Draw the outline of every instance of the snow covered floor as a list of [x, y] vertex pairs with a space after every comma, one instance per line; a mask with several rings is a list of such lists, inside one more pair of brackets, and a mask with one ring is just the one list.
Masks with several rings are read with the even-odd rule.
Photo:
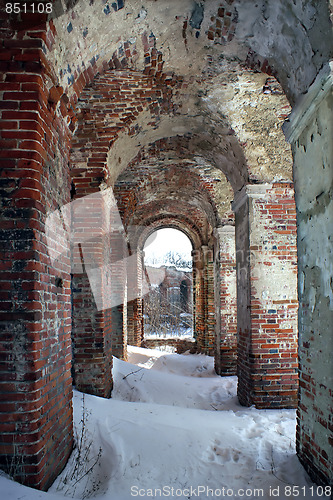
[[169, 354], [159, 351], [129, 347], [129, 363], [114, 359], [114, 387], [112, 399], [108, 400], [74, 392], [74, 417], [80, 446], [74, 451], [65, 469], [47, 493], [40, 492], [19, 485], [4, 476], [0, 477], [0, 496], [5, 500], [61, 500], [74, 497], [80, 499], [93, 497], [105, 500], [128, 500], [134, 498], [179, 498], [183, 499], [264, 498], [288, 499], [297, 496], [302, 499], [325, 498], [321, 489], [311, 482], [296, 458], [295, 451], [295, 410], [260, 410], [240, 406], [236, 396], [237, 377], [219, 377], [214, 374], [213, 358], [201, 355]]

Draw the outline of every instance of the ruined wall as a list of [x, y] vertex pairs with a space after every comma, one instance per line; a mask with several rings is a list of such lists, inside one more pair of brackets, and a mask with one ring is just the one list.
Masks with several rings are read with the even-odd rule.
[[332, 172], [333, 153], [331, 140], [333, 132], [332, 113], [333, 108], [331, 67], [327, 66], [321, 73], [307, 95], [298, 103], [285, 128], [286, 134], [293, 147], [295, 162], [295, 180], [297, 217], [298, 223], [299, 327], [300, 399], [298, 414], [297, 443], [298, 454], [303, 464], [314, 480], [322, 484], [332, 484], [333, 443], [332, 398], [332, 353], [333, 345], [332, 330], [333, 320], [332, 269], [333, 210], [332, 183], [333, 179]]
[[[194, 291], [199, 293], [195, 293], [195, 327], [195, 338], [200, 351], [208, 355], [214, 356], [216, 349], [216, 315], [219, 314], [219, 304], [215, 304], [215, 260], [217, 256], [214, 250], [213, 246], [203, 245], [200, 250], [200, 268], [194, 263], [195, 268], [194, 277]], [[197, 281], [200, 283], [200, 290], [198, 290]]]

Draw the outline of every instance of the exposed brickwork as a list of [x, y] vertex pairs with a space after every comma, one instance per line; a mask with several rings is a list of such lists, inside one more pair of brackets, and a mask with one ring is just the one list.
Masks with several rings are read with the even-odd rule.
[[[208, 355], [214, 355], [216, 339], [215, 318], [215, 309], [214, 292], [215, 288], [214, 259], [214, 253], [213, 249], [203, 245], [201, 257], [203, 268], [200, 273], [196, 270], [196, 276], [201, 275], [199, 279], [202, 284], [202, 290], [198, 298], [196, 297], [195, 303], [201, 314], [200, 318], [197, 312], [197, 321], [200, 319], [200, 325], [202, 329], [200, 328], [196, 336], [197, 343], [201, 351]], [[199, 301], [201, 298], [202, 304], [199, 305]]]
[[254, 404], [259, 408], [285, 407], [290, 408], [297, 406], [298, 379], [297, 340], [296, 251], [296, 234], [295, 205], [292, 185], [276, 184], [270, 187], [253, 188], [243, 199], [243, 204], [235, 205], [236, 215], [236, 250], [238, 289], [238, 374], [239, 378], [238, 395], [242, 404], [249, 405]]
[[75, 184], [77, 178], [86, 177], [84, 188], [96, 189], [103, 180], [107, 181], [107, 174], [106, 163], [108, 150], [114, 143], [121, 132], [125, 130], [130, 137], [139, 130], [137, 125], [133, 126], [139, 114], [146, 110], [150, 113], [152, 125], [158, 122], [160, 114], [173, 111], [171, 97], [173, 84], [172, 80], [167, 85], [150, 76], [146, 76], [139, 72], [115, 71], [108, 70], [103, 75], [95, 78], [94, 83], [81, 92], [80, 97], [77, 116], [79, 121], [75, 139], [73, 143], [72, 161], [75, 165], [72, 173]]
[[214, 43], [219, 43], [224, 44], [232, 41], [235, 35], [236, 26], [238, 19], [238, 14], [236, 8], [231, 5], [235, 2], [232, 0], [227, 0], [224, 2], [220, 2], [217, 14], [210, 19], [211, 23], [207, 35], [208, 39], [214, 41]]
[[[156, 38], [153, 33], [144, 33], [141, 37], [144, 53], [144, 63], [145, 67], [143, 73], [147, 75], [154, 76], [162, 80], [169, 79], [173, 77], [162, 72], [164, 62], [162, 58], [162, 53], [156, 49]], [[136, 43], [131, 40], [129, 40], [118, 45], [118, 50], [114, 52], [109, 64], [109, 68], [117, 70], [127, 68], [131, 68], [135, 66], [135, 63], [138, 57], [138, 53]], [[175, 75], [173, 79], [174, 84], [177, 82]]]
[[[74, 202], [72, 212], [73, 238], [73, 260], [72, 264], [73, 278], [73, 328], [72, 333], [73, 343], [75, 383], [80, 390], [101, 396], [109, 397], [112, 386], [112, 355], [125, 356], [126, 329], [123, 323], [123, 308], [126, 303], [126, 276], [125, 265], [123, 261], [126, 256], [126, 242], [122, 232], [110, 227], [114, 218], [112, 209], [108, 205], [112, 201], [111, 194], [108, 190], [90, 194], [87, 188], [88, 193]], [[77, 192], [84, 193], [81, 185], [77, 182]], [[115, 302], [110, 302], [111, 297], [119, 299]]]
[[104, 397], [109, 397], [112, 389], [112, 378], [111, 374], [112, 366], [112, 358], [111, 341], [114, 322], [110, 311], [97, 311], [95, 301], [91, 291], [90, 283], [86, 274], [73, 275], [72, 293], [73, 299], [73, 323], [72, 330], [73, 352], [74, 382], [76, 386], [80, 391]]
[[268, 75], [276, 76], [276, 72], [270, 65], [267, 59], [261, 56], [251, 49], [250, 49], [247, 55], [247, 57], [245, 61], [245, 66], [254, 70], [256, 70], [267, 74]]

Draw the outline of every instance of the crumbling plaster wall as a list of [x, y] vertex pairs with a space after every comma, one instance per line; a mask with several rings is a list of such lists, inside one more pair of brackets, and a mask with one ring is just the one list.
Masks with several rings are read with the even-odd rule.
[[299, 317], [300, 396], [300, 403], [298, 413], [297, 448], [302, 462], [313, 478], [324, 483], [332, 481], [333, 446], [332, 395], [332, 361], [333, 339], [332, 335], [333, 315], [333, 260], [332, 251], [333, 229], [333, 171], [332, 167], [333, 159], [332, 139], [333, 129], [332, 64], [323, 70], [311, 88], [309, 94], [304, 97], [295, 108], [285, 129], [288, 139], [292, 142], [295, 161], [295, 182], [298, 229]]

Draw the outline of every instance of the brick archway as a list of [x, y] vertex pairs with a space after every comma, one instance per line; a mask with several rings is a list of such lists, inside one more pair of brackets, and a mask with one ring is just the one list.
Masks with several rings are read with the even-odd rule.
[[[23, 16], [13, 25], [2, 9], [1, 68], [2, 213], [3, 239], [2, 343], [4, 352], [2, 384], [5, 401], [2, 411], [1, 465], [15, 465], [17, 480], [45, 490], [64, 465], [72, 447], [70, 303], [70, 262], [50, 262], [45, 233], [45, 222], [48, 215], [70, 201], [69, 153], [74, 131], [78, 130], [85, 145], [73, 142], [73, 172], [83, 181], [72, 188], [80, 197], [87, 190], [99, 191], [109, 179], [112, 186], [121, 172], [140, 151], [140, 140], [145, 148], [158, 140], [168, 141], [171, 135], [188, 137], [192, 153], [199, 153], [197, 164], [202, 166], [217, 183], [221, 180], [209, 166], [209, 162], [226, 175], [236, 191], [235, 204], [237, 230], [242, 231], [250, 251], [255, 253], [257, 261], [245, 260], [249, 253], [237, 253], [238, 265], [253, 278], [238, 282], [243, 301], [238, 307], [243, 323], [243, 381], [243, 402], [249, 404], [249, 394], [257, 405], [280, 403], [277, 384], [266, 372], [266, 358], [271, 366], [281, 345], [261, 345], [259, 333], [275, 329], [276, 318], [263, 317], [268, 313], [282, 319], [283, 310], [261, 308], [265, 281], [258, 280], [261, 270], [268, 268], [272, 256], [277, 270], [284, 249], [273, 243], [273, 237], [289, 230], [282, 204], [291, 176], [290, 156], [281, 153], [274, 134], [290, 109], [275, 101], [280, 91], [266, 79], [271, 73], [277, 77], [294, 109], [286, 128], [293, 152], [298, 225], [300, 366], [301, 384], [299, 396], [297, 446], [300, 459], [312, 476], [324, 485], [331, 481], [330, 372], [332, 361], [327, 343], [331, 337], [332, 305], [330, 278], [332, 212], [331, 208], [332, 118], [327, 112], [332, 107], [331, 26], [328, 0], [304, 9], [307, 4], [295, 1], [287, 14], [285, 1], [255, 5], [250, 1], [207, 1], [201, 23], [196, 27], [191, 24], [193, 2], [177, 3], [177, 16], [169, 22], [139, 20], [135, 25], [135, 43], [129, 39], [134, 23], [114, 23], [124, 32], [112, 38], [109, 15], [118, 21], [126, 8], [129, 18], [135, 14], [129, 1], [117, 2], [117, 8], [107, 12], [82, 0], [75, 3], [75, 13], [71, 9], [49, 23], [44, 16]], [[110, 130], [106, 130], [106, 145], [99, 142], [89, 159], [85, 154], [86, 141], [93, 143], [100, 117], [97, 111], [89, 129], [90, 116], [80, 98], [95, 93], [96, 87], [87, 88], [93, 81], [103, 83], [109, 72], [121, 69], [131, 71], [131, 82], [139, 72], [145, 104], [140, 112], [139, 106], [124, 106], [121, 113], [109, 111], [105, 127], [114, 127], [115, 142], [111, 143]], [[269, 223], [268, 238], [262, 240], [251, 223], [266, 210], [280, 226]], [[258, 94], [270, 127], [262, 127], [252, 98]], [[294, 366], [289, 366], [283, 380], [290, 382], [292, 394], [283, 394], [294, 401]], [[97, 329], [113, 328], [107, 315], [95, 314]], [[95, 339], [97, 351], [103, 345], [105, 359], [111, 352], [102, 335]], [[294, 305], [283, 301], [286, 323]], [[220, 198], [211, 211], [211, 222], [217, 218]], [[162, 3], [165, 19], [169, 20], [169, 2]], [[237, 98], [243, 92], [248, 97], [240, 108]], [[118, 154], [128, 144], [129, 156]], [[255, 343], [268, 352], [256, 352]], [[285, 39], [283, 26], [291, 34]], [[280, 333], [288, 335], [286, 324]], [[82, 6], [92, 11], [88, 17]], [[272, 389], [267, 398], [265, 386]]]
[[[146, 240], [154, 231], [164, 228], [173, 228], [181, 231], [188, 237], [192, 244], [193, 249], [192, 253], [193, 271], [193, 324], [194, 334], [199, 350], [208, 354], [213, 355], [216, 349], [216, 323], [214, 319], [210, 324], [207, 320], [208, 313], [214, 317], [219, 314], [219, 309], [215, 311], [214, 290], [214, 282], [213, 267], [210, 263], [213, 255], [213, 247], [211, 247], [210, 258], [209, 262], [207, 250], [209, 247], [203, 243], [204, 237], [190, 219], [186, 217], [176, 217], [171, 215], [161, 217], [157, 217], [143, 222], [141, 232], [133, 243], [137, 252], [141, 254]], [[218, 307], [218, 301], [215, 306]]]

